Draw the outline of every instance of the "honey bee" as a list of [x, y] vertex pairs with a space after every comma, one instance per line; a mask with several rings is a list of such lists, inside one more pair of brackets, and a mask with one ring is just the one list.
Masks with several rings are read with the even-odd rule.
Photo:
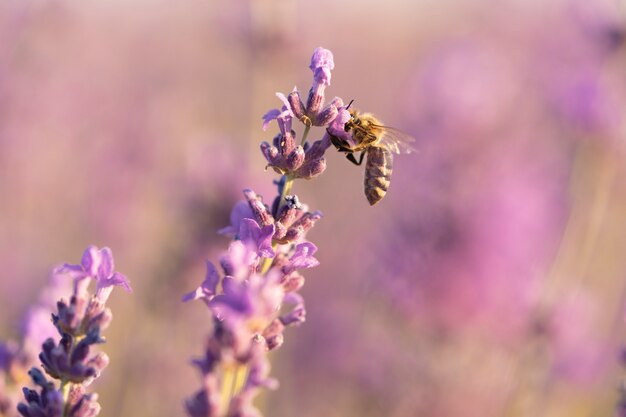
[[[367, 156], [365, 169], [364, 184], [365, 195], [370, 205], [376, 204], [385, 196], [390, 184], [393, 162], [393, 154], [411, 153], [416, 150], [409, 144], [415, 140], [409, 135], [397, 129], [385, 126], [370, 113], [360, 113], [355, 110], [350, 110], [351, 117], [344, 125], [345, 132], [350, 134], [352, 142], [329, 133], [333, 145], [341, 152], [346, 153], [346, 158], [357, 166], [361, 165], [365, 156]], [[361, 152], [357, 160], [354, 153]]]

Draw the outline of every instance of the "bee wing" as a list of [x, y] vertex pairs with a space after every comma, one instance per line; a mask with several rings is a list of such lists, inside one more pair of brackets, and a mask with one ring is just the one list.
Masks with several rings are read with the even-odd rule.
[[380, 141], [387, 149], [396, 154], [406, 154], [416, 152], [416, 149], [411, 145], [415, 140], [412, 136], [398, 129], [388, 126], [376, 125], [378, 129], [382, 130], [383, 134]]

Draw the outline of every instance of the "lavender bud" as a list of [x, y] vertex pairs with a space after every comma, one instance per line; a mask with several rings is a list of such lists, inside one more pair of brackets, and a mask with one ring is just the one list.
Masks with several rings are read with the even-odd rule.
[[338, 109], [344, 106], [344, 103], [342, 99], [338, 97], [335, 97], [330, 103], [329, 105], [333, 105], [334, 106]]
[[[298, 206], [297, 196], [286, 196], [285, 201], [286, 203], [280, 211], [280, 213], [276, 222], [284, 227], [288, 227], [295, 221], [297, 217], [299, 212], [303, 210]], [[296, 203], [294, 205], [294, 198]]]
[[275, 231], [273, 237], [273, 239], [279, 240], [283, 238], [286, 234], [287, 230], [287, 227], [281, 223], [276, 222], [278, 223], [275, 223]]
[[271, 214], [266, 207], [252, 190], [246, 189], [244, 191], [244, 195], [250, 206], [250, 207], [255, 215], [256, 219], [261, 226], [262, 227], [273, 224], [274, 220]]
[[297, 227], [292, 226], [288, 230], [285, 236], [282, 240], [281, 243], [288, 243], [295, 242], [299, 240], [303, 237], [305, 232], [301, 226], [295, 226]]
[[266, 342], [267, 348], [269, 350], [273, 350], [278, 348], [283, 344], [284, 340], [284, 336], [283, 334], [279, 334], [268, 338], [266, 338]]
[[288, 102], [295, 117], [302, 121], [305, 125], [307, 119], [310, 124], [310, 119], [306, 116], [304, 108], [304, 104], [301, 99], [298, 91], [294, 89], [287, 97]]
[[103, 352], [99, 352], [91, 358], [87, 363], [87, 365], [95, 370], [98, 375], [107, 367], [110, 361], [109, 357]]
[[306, 153], [306, 157], [307, 161], [321, 158], [325, 152], [331, 145], [330, 137], [327, 132], [323, 138], [314, 142], [311, 147], [307, 149]]
[[86, 310], [84, 321], [88, 322], [86, 327], [85, 325], [85, 330], [88, 334], [96, 329], [103, 330], [108, 327], [108, 326], [112, 320], [112, 314], [110, 309], [106, 308], [104, 302], [100, 298], [94, 297], [90, 300]]
[[312, 213], [306, 213], [299, 219], [294, 223], [293, 227], [301, 226], [306, 233], [309, 230], [314, 226], [316, 222], [322, 218], [322, 214], [320, 211], [316, 211]]
[[302, 288], [305, 281], [304, 277], [296, 272], [293, 272], [285, 277], [282, 283], [284, 291], [287, 293], [291, 292], [295, 292]]
[[272, 265], [273, 267], [280, 268], [289, 264], [289, 260], [286, 254], [282, 253], [279, 252], [274, 259]]
[[306, 321], [306, 311], [303, 306], [298, 306], [288, 314], [280, 318], [281, 322], [286, 326], [294, 325], [298, 325]]
[[324, 98], [324, 92], [325, 86], [322, 84], [316, 84], [310, 89], [309, 94], [307, 100], [306, 108], [306, 112], [311, 118], [316, 118], [322, 106]]
[[273, 337], [277, 335], [282, 333], [284, 329], [284, 326], [279, 319], [274, 319], [263, 331], [263, 337], [267, 339], [268, 338]]
[[70, 363], [74, 364], [85, 360], [89, 354], [90, 344], [88, 343], [84, 343], [85, 339], [78, 344], [72, 352], [70, 359]]
[[100, 411], [100, 406], [96, 401], [98, 397], [96, 394], [86, 394], [85, 387], [82, 385], [73, 385], [70, 389], [68, 400], [68, 404], [70, 404], [70, 410], [68, 415], [74, 417], [91, 417], [97, 415]]
[[338, 109], [332, 103], [319, 113], [316, 118], [314, 125], [317, 126], [325, 126], [329, 124], [337, 117], [338, 113]]
[[295, 176], [298, 178], [307, 179], [311, 179], [323, 173], [326, 168], [326, 162], [324, 158], [320, 158], [306, 163], [301, 168], [296, 171]]
[[279, 141], [279, 145], [278, 147], [282, 156], [285, 157], [291, 153], [296, 147], [294, 136], [294, 131], [288, 131], [280, 137]]
[[297, 146], [291, 153], [287, 155], [286, 160], [286, 166], [287, 170], [292, 171], [296, 170], [301, 167], [305, 160], [305, 151], [301, 146]]
[[261, 143], [260, 147], [263, 154], [266, 159], [270, 164], [274, 164], [279, 154], [279, 153], [278, 149], [274, 146], [265, 141]]

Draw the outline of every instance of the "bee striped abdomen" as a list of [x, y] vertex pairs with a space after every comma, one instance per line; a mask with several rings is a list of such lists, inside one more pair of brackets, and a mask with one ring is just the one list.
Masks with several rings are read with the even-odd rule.
[[366, 197], [370, 205], [374, 205], [384, 197], [389, 187], [393, 164], [393, 157], [390, 151], [383, 147], [371, 146], [367, 151], [367, 157], [365, 170], [364, 189]]

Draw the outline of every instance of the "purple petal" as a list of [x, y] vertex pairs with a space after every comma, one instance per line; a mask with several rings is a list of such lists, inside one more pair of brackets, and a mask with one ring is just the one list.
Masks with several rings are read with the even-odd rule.
[[238, 201], [234, 206], [230, 214], [230, 225], [218, 231], [219, 235], [220, 234], [236, 235], [240, 229], [241, 221], [245, 218], [253, 218], [254, 214], [251, 209], [249, 205], [246, 201]]
[[294, 255], [290, 258], [290, 262], [289, 266], [291, 270], [298, 269], [315, 267], [315, 266], [319, 265], [319, 261], [312, 255], [317, 251], [317, 247], [313, 244], [309, 242], [305, 242], [297, 245]]
[[281, 114], [281, 110], [276, 109], [272, 109], [267, 112], [262, 118], [263, 119], [263, 123], [262, 127], [264, 131], [268, 128], [271, 121], [275, 119]]
[[116, 271], [114, 274], [106, 279], [98, 279], [97, 284], [96, 291], [109, 287], [116, 286], [120, 286], [128, 292], [132, 292], [129, 281], [126, 276]]
[[310, 69], [315, 72], [316, 69], [322, 67], [326, 67], [331, 70], [334, 69], [334, 59], [333, 55], [331, 51], [321, 47], [317, 47], [312, 56], [310, 65]]
[[85, 272], [92, 276], [95, 276], [97, 272], [97, 268], [100, 262], [100, 254], [97, 247], [93, 245], [89, 245], [85, 250], [81, 259], [81, 264]]
[[110, 277], [114, 270], [114, 262], [112, 253], [111, 248], [105, 247], [99, 250], [100, 263], [97, 268], [97, 276], [102, 278], [106, 278]]
[[327, 67], [320, 67], [314, 70], [314, 79], [316, 83], [321, 84], [328, 86], [330, 85], [331, 76], [331, 72], [329, 68]]
[[217, 286], [219, 282], [219, 275], [217, 270], [211, 262], [207, 261], [207, 272], [205, 278], [200, 286], [193, 291], [184, 295], [181, 299], [185, 302], [199, 299], [203, 299], [209, 301], [216, 293]]
[[286, 326], [292, 325], [296, 325], [300, 324], [304, 322], [306, 318], [306, 312], [304, 304], [304, 300], [300, 294], [294, 293], [289, 293], [284, 296], [284, 301], [286, 304], [290, 304], [294, 306], [292, 310], [286, 315], [279, 317], [282, 324]]
[[272, 247], [272, 240], [275, 230], [275, 226], [272, 224], [266, 226], [261, 229], [256, 241], [256, 243], [258, 250], [258, 255], [262, 257], [268, 258], [272, 258], [276, 255]]
[[53, 270], [53, 274], [68, 274], [72, 277], [80, 276], [84, 276], [86, 275], [82, 265], [75, 265], [66, 263], [58, 267]]
[[187, 302], [200, 299], [208, 300], [209, 298], [204, 289], [201, 285], [195, 289], [195, 290], [184, 295], [183, 294], [182, 300], [183, 302]]
[[228, 293], [221, 294], [215, 297], [211, 300], [210, 307], [215, 310], [221, 319], [231, 322], [246, 316], [250, 316], [253, 312], [253, 307], [252, 300], [249, 293], [240, 285], [233, 285]]
[[256, 243], [258, 238], [261, 231], [260, 227], [256, 221], [249, 218], [243, 219], [240, 224], [239, 235], [240, 240], [246, 244], [251, 244], [256, 247], [257, 245]]
[[279, 92], [277, 92], [276, 95], [283, 104], [283, 112], [286, 111], [293, 117], [293, 113], [291, 109], [291, 106], [286, 96], [283, 94]]
[[210, 293], [214, 294], [216, 293], [216, 289], [220, 279], [219, 274], [213, 263], [209, 261], [206, 261], [207, 270], [204, 281], [201, 285], [204, 288]]
[[220, 258], [220, 263], [226, 275], [230, 275], [240, 280], [246, 279], [252, 268], [255, 268], [258, 264], [259, 259], [256, 248], [253, 248], [253, 245], [245, 244], [241, 241], [233, 241], [229, 246], [227, 254], [226, 254]]
[[223, 293], [227, 294], [231, 294], [236, 293], [239, 287], [239, 284], [237, 280], [230, 276], [225, 276], [222, 282]]
[[345, 128], [345, 124], [350, 120], [352, 116], [350, 115], [349, 111], [344, 108], [340, 108], [337, 117], [329, 124], [328, 128], [328, 132], [332, 135], [339, 138], [344, 140], [350, 143], [353, 141], [350, 132], [346, 132]]
[[283, 135], [291, 134], [292, 126], [293, 113], [287, 108], [280, 113], [276, 119], [280, 130]]

